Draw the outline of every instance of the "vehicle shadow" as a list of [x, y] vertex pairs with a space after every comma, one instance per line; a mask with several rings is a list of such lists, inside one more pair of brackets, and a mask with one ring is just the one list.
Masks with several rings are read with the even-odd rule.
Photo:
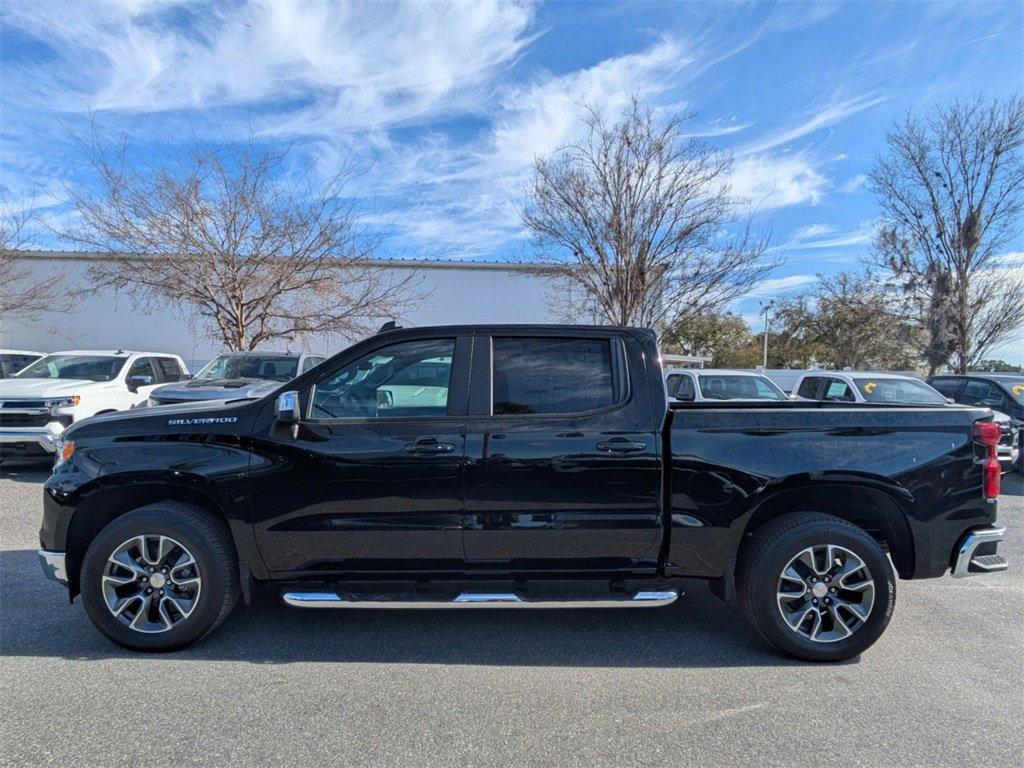
[[0, 463], [0, 480], [10, 480], [16, 482], [41, 484], [46, 480], [50, 473], [53, 460], [49, 459], [36, 460], [2, 459]]
[[700, 581], [685, 585], [686, 593], [675, 606], [658, 609], [550, 610], [307, 610], [285, 607], [271, 588], [259, 591], [252, 606], [239, 606], [219, 629], [192, 647], [171, 654], [137, 655], [110, 643], [90, 623], [79, 599], [69, 605], [63, 589], [43, 578], [35, 552], [27, 550], [0, 551], [0, 655], [48, 657], [88, 660], [113, 658], [247, 661], [256, 664], [280, 664], [309, 661], [458, 665], [619, 667], [643, 668], [777, 666], [799, 663], [775, 653], [750, 628], [736, 606], [722, 603]]

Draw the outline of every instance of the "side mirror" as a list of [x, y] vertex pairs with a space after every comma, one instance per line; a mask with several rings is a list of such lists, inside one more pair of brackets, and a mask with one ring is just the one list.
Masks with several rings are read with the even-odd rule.
[[377, 409], [388, 409], [393, 407], [394, 400], [393, 393], [389, 390], [379, 389], [377, 392]]
[[298, 392], [294, 391], [288, 391], [280, 394], [277, 398], [274, 411], [275, 415], [275, 419], [278, 423], [289, 424], [297, 424], [300, 420], [300, 405]]
[[128, 389], [133, 392], [137, 392], [138, 388], [144, 386], [151, 386], [154, 382], [154, 376], [142, 374], [140, 375], [134, 375], [129, 378], [128, 383]]
[[951, 397], [946, 397], [945, 400], [948, 404], [955, 404], [955, 399]]

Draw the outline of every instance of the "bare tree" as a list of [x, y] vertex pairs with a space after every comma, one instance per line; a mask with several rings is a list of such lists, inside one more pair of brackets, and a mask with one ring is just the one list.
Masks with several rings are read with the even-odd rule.
[[892, 271], [903, 284], [911, 310], [919, 316], [928, 336], [921, 350], [932, 372], [948, 363], [961, 374], [980, 362], [992, 348], [1013, 337], [1024, 325], [1024, 270], [1001, 265], [998, 258], [1020, 235], [1024, 189], [1024, 99], [1014, 98], [985, 104], [981, 99], [938, 107], [924, 120], [909, 116], [887, 136], [888, 154], [879, 160], [869, 179], [882, 209], [882, 223], [875, 241], [874, 262]]
[[121, 254], [118, 258], [98, 259], [89, 271], [95, 287], [126, 291], [140, 310], [176, 305], [198, 321], [203, 330], [232, 350], [255, 349], [266, 342], [306, 338], [315, 334], [364, 335], [386, 318], [394, 317], [413, 300], [411, 274], [399, 278], [395, 270], [384, 270], [371, 262], [377, 243], [360, 231], [354, 207], [341, 194], [353, 174], [349, 167], [319, 186], [308, 169], [295, 182], [285, 182], [284, 153], [258, 152], [248, 146], [219, 151], [194, 146], [177, 165], [138, 170], [127, 167], [125, 142], [111, 150], [94, 138], [89, 148], [91, 163], [101, 182], [98, 194], [77, 186], [68, 190], [81, 224], [63, 236], [88, 247]]
[[731, 158], [684, 134], [685, 117], [673, 117], [659, 127], [636, 97], [617, 123], [612, 124], [592, 109], [586, 110], [586, 140], [564, 146], [549, 157], [537, 158], [522, 221], [534, 236], [541, 262], [558, 264], [572, 285], [576, 313], [612, 324], [651, 326], [660, 330], [703, 313], [718, 312], [734, 299], [744, 294], [776, 265], [766, 257], [767, 238], [753, 233], [748, 223], [737, 237], [723, 237], [724, 228], [736, 221], [737, 201], [730, 196], [728, 181]]
[[33, 274], [31, 269], [18, 251], [31, 243], [33, 239], [34, 212], [28, 207], [14, 208], [4, 200], [0, 200], [0, 319], [16, 319], [23, 322], [35, 319], [41, 313], [52, 306], [59, 295], [62, 279], [59, 273], [41, 277]]

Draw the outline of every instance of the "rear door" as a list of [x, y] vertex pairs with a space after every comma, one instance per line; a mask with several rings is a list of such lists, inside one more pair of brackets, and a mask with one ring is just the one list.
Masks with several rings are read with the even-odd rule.
[[647, 375], [661, 377], [661, 372], [633, 368], [627, 360], [646, 366], [639, 341], [626, 334], [578, 331], [571, 337], [532, 329], [520, 334], [505, 332], [475, 336], [467, 436], [466, 521], [464, 540], [469, 568], [498, 572], [576, 571], [595, 572], [655, 568], [661, 531], [661, 425], [653, 423]]

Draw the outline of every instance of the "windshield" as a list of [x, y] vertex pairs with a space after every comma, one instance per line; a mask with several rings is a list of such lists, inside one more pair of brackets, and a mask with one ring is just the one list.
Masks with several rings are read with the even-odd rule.
[[767, 379], [759, 376], [747, 375], [698, 375], [701, 393], [704, 398], [724, 400], [737, 399], [779, 400], [787, 400], [786, 395], [775, 385]]
[[946, 404], [947, 400], [942, 394], [923, 382], [911, 379], [886, 378], [878, 377], [860, 377], [853, 380], [867, 402], [877, 403], [918, 404]]
[[238, 355], [223, 355], [214, 359], [198, 372], [194, 378], [201, 380], [238, 379], [242, 378], [261, 379], [286, 382], [296, 377], [299, 358], [290, 356]]
[[999, 379], [1000, 383], [1015, 401], [1024, 405], [1024, 378], [1017, 380], [1012, 380]]
[[52, 355], [47, 355], [17, 373], [16, 378], [38, 378], [87, 380], [102, 382], [110, 381], [117, 377], [127, 358], [110, 356]]

